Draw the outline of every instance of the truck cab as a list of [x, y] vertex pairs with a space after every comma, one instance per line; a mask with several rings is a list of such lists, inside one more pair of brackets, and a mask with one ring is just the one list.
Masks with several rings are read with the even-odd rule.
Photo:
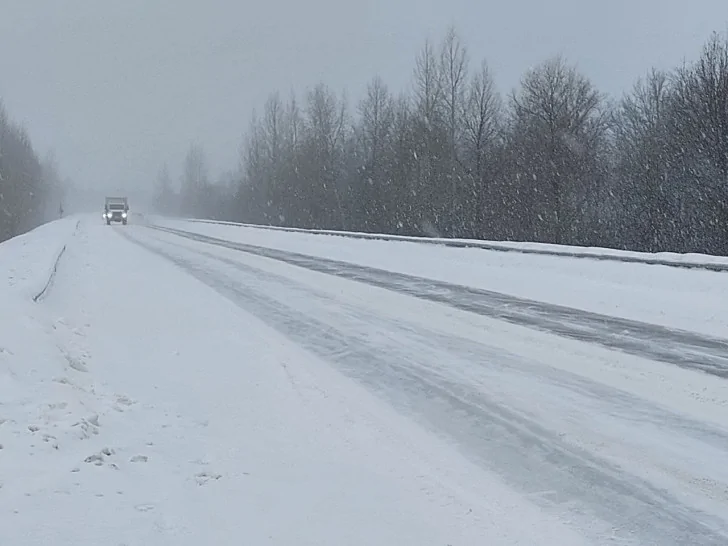
[[109, 225], [113, 222], [120, 222], [124, 225], [126, 225], [128, 220], [129, 210], [128, 201], [126, 197], [106, 197], [104, 212], [103, 216], [106, 221], [107, 225]]

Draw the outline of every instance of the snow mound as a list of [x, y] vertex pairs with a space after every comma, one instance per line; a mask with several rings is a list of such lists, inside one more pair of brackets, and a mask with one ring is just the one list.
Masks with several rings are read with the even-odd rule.
[[49, 282], [60, 256], [78, 228], [81, 221], [81, 217], [75, 216], [51, 222], [43, 225], [29, 232], [0, 243], [0, 298], [4, 299], [8, 291], [27, 299], [35, 298], [42, 294]]

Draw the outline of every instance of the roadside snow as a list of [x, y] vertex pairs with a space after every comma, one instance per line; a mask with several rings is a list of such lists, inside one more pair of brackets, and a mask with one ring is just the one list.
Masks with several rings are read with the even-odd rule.
[[[19, 491], [28, 496], [49, 493], [47, 485], [53, 483], [61, 470], [68, 472], [80, 467], [91, 448], [82, 446], [88, 444], [101, 448], [95, 440], [105, 421], [103, 415], [115, 409], [123, 410], [124, 400], [104, 398], [88, 373], [83, 351], [73, 339], [78, 335], [61, 320], [52, 322], [25, 301], [3, 299], [3, 312], [0, 316], [0, 457], [0, 512], [10, 514], [18, 507], [8, 502]], [[17, 543], [0, 540], [2, 544]]]
[[724, 268], [728, 267], [728, 257], [693, 253], [681, 253], [664, 252], [652, 253], [628, 251], [599, 247], [591, 247], [522, 242], [488, 241], [470, 239], [405, 236], [360, 232], [295, 228], [272, 226], [262, 226], [217, 220], [192, 219], [187, 221], [198, 223], [224, 225], [293, 233], [298, 233], [350, 238], [353, 234], [359, 239], [422, 243], [430, 245], [459, 243], [460, 247], [478, 248], [488, 250], [529, 251], [533, 253], [556, 254], [565, 257], [586, 257], [603, 258], [608, 257], [629, 262], [637, 261], [658, 264], [710, 265]]
[[154, 218], [154, 223], [223, 239], [342, 261], [500, 292], [530, 299], [676, 328], [725, 337], [728, 330], [728, 273], [678, 269], [656, 265], [617, 263], [593, 260], [499, 252], [479, 249], [447, 248], [408, 242], [365, 240], [233, 226]]
[[63, 250], [64, 246], [71, 238], [80, 219], [77, 215], [44, 224], [29, 232], [0, 243], [0, 303], [7, 293], [30, 300], [42, 292], [50, 276], [59, 255]]
[[[103, 462], [104, 455], [96, 457], [104, 448], [98, 432], [110, 421], [107, 417], [124, 411], [128, 401], [123, 398], [104, 395], [88, 373], [85, 351], [77, 341], [80, 331], [67, 325], [62, 319], [54, 320], [33, 299], [47, 286], [61, 251], [72, 240], [79, 218], [69, 218], [42, 226], [31, 232], [0, 244], [0, 429], [0, 512], [4, 514], [0, 532], [0, 544], [27, 544], [25, 538], [12, 532], [17, 520], [26, 516], [23, 506], [39, 497], [62, 499], [73, 489], [73, 477], [85, 464]], [[46, 543], [56, 543], [56, 537], [48, 535]]]

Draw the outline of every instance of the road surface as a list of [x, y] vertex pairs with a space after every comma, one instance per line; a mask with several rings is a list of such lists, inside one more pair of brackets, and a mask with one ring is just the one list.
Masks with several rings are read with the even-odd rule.
[[[52, 284], [38, 306], [53, 328], [66, 362], [68, 384], [76, 385], [100, 418], [89, 440], [91, 463], [67, 461], [70, 467], [49, 490], [47, 477], [30, 485], [7, 479], [16, 522], [0, 531], [2, 544], [31, 536], [39, 545], [51, 530], [79, 543], [109, 542], [109, 528], [117, 528], [116, 543], [133, 543], [414, 544], [594, 544], [715, 545], [728, 543], [728, 342], [716, 335], [636, 320], [316, 255], [310, 252], [237, 242], [220, 231], [214, 238], [193, 224], [108, 226], [84, 217], [62, 258]], [[59, 506], [53, 495], [95, 515], [85, 532], [50, 519], [46, 527], [31, 523]], [[54, 462], [84, 445], [70, 439]]]

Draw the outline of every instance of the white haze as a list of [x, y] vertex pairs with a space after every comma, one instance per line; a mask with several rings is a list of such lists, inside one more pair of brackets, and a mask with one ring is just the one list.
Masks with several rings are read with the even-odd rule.
[[78, 185], [104, 192], [144, 193], [153, 183], [159, 168], [167, 162], [174, 177], [178, 176], [187, 147], [194, 141], [204, 146], [213, 174], [236, 167], [241, 139], [254, 109], [261, 107], [269, 91], [301, 92], [321, 80], [337, 91], [346, 90], [351, 103], [359, 98], [367, 82], [378, 73], [395, 91], [409, 86], [414, 58], [428, 36], [437, 41], [451, 24], [455, 26], [475, 59], [487, 58], [502, 92], [515, 87], [525, 70], [561, 52], [606, 92], [618, 97], [652, 66], [670, 69], [686, 58], [695, 58], [712, 30], [725, 31], [728, 11], [725, 0], [697, 0], [689, 4], [680, 0], [613, 1], [596, 3], [579, 0], [515, 0], [511, 2], [460, 0], [374, 0], [363, 2], [333, 0], [246, 2], [227, 0], [127, 0], [123, 2], [0, 0], [0, 96], [14, 119], [26, 126], [40, 155], [53, 148], [63, 173]]

